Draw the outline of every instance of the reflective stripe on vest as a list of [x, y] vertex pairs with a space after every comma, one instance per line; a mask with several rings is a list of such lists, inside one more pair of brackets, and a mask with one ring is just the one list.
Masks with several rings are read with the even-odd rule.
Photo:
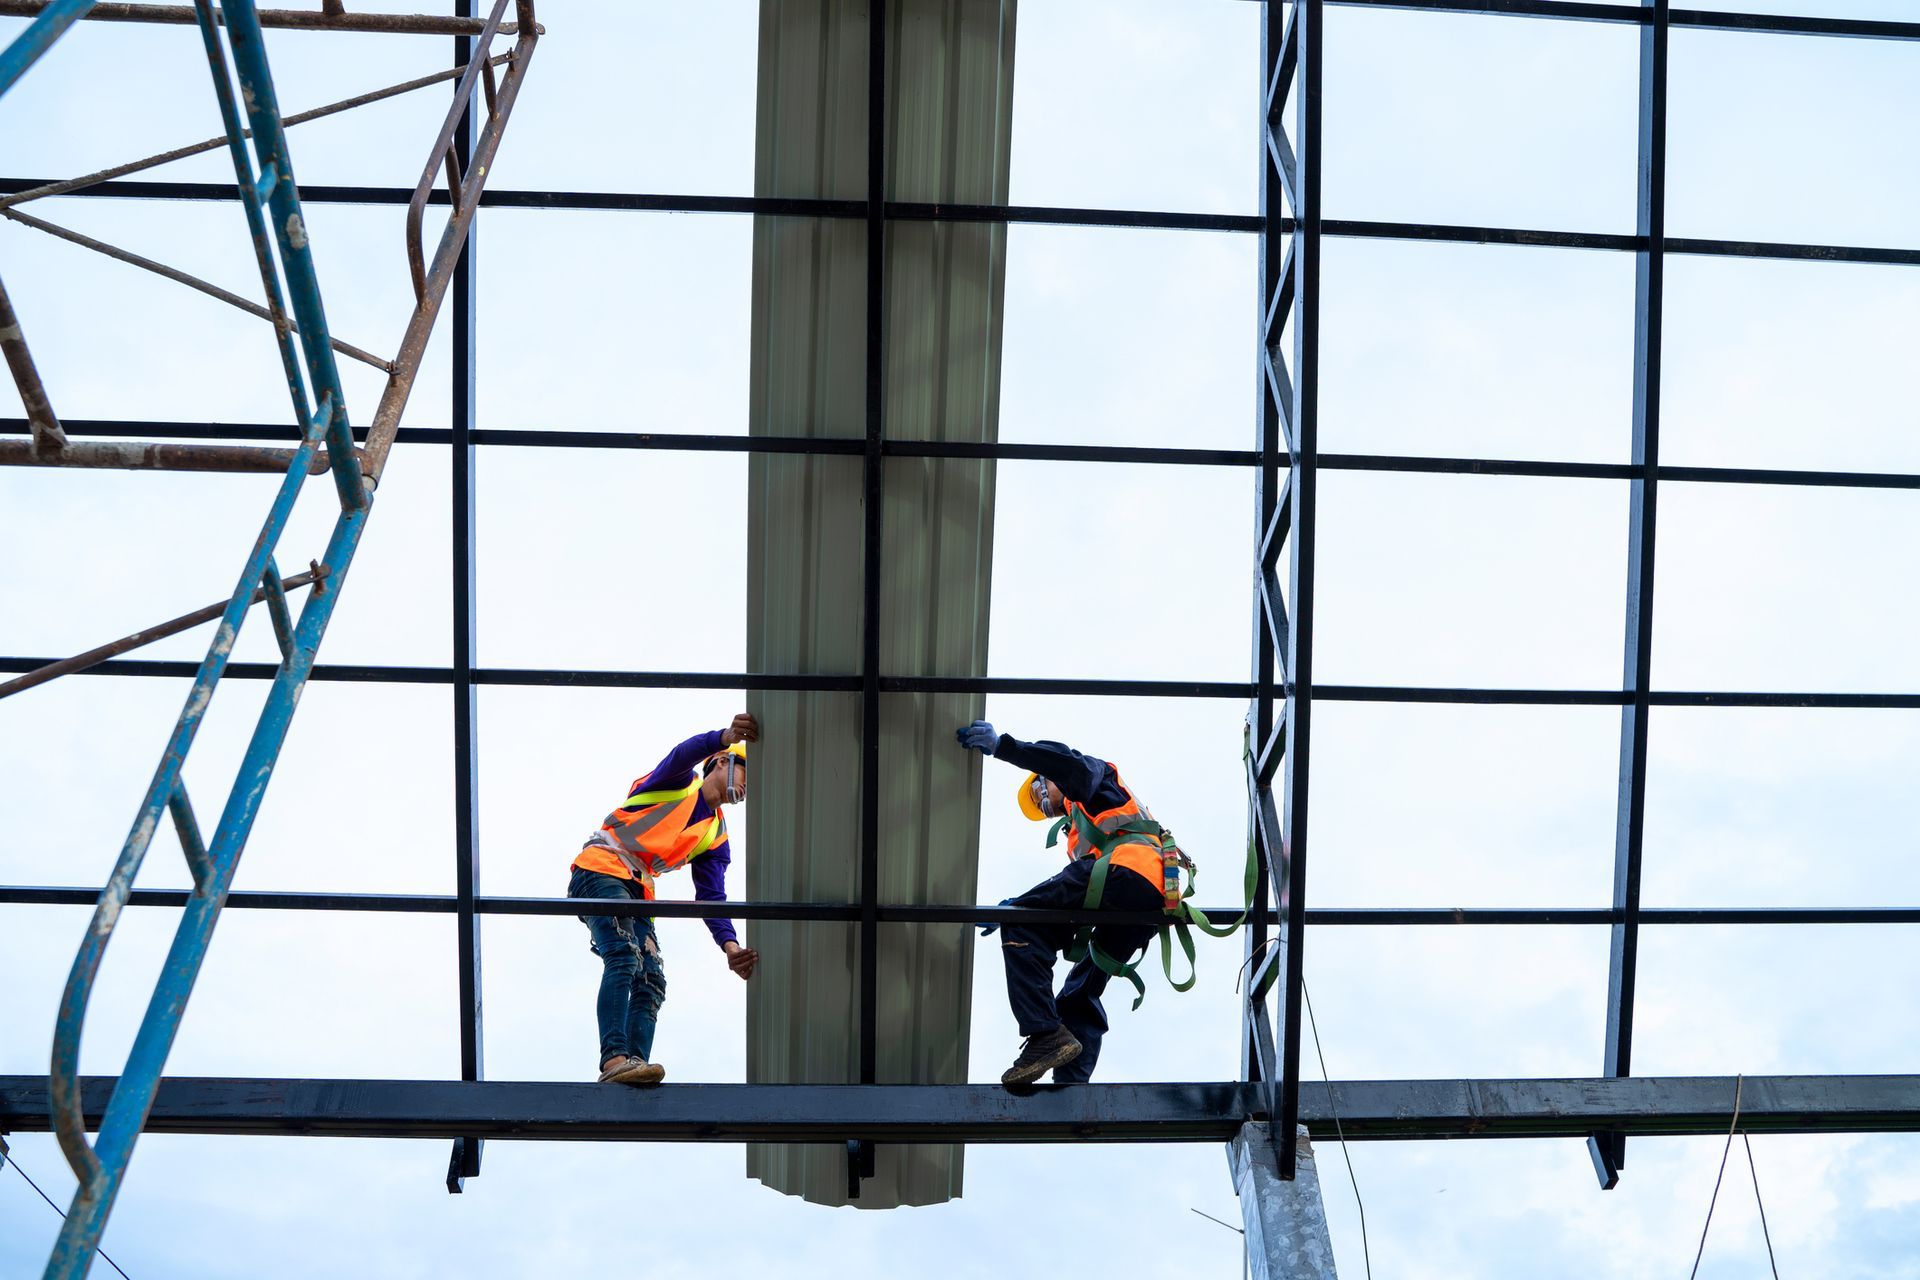
[[644, 790], [647, 778], [641, 778], [621, 808], [611, 813], [591, 844], [611, 851], [640, 879], [650, 898], [654, 877], [675, 870], [727, 838], [723, 819], [717, 812], [702, 820], [692, 821], [700, 788], [699, 780], [679, 789]]
[[629, 809], [658, 804], [676, 802], [696, 794], [701, 784], [698, 780], [685, 787], [675, 790], [647, 791], [637, 791], [629, 796], [622, 809]]

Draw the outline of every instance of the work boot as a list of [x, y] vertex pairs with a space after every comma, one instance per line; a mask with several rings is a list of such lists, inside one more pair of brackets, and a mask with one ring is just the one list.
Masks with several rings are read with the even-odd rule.
[[626, 1056], [613, 1060], [604, 1066], [599, 1076], [599, 1081], [635, 1085], [650, 1085], [660, 1083], [664, 1077], [664, 1068], [637, 1056]]
[[1082, 1045], [1063, 1025], [1049, 1032], [1027, 1037], [1015, 1062], [1002, 1076], [1002, 1086], [1013, 1089], [1031, 1084], [1048, 1071], [1070, 1062], [1081, 1053]]

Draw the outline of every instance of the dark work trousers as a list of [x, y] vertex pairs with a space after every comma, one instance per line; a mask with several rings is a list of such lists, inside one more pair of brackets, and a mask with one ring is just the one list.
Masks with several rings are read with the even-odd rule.
[[[1001, 932], [1010, 1004], [1022, 1036], [1044, 1034], [1064, 1025], [1083, 1045], [1080, 1056], [1053, 1074], [1057, 1082], [1084, 1082], [1091, 1077], [1108, 1024], [1100, 998], [1110, 978], [1088, 957], [1074, 964], [1056, 1000], [1051, 983], [1057, 957], [1071, 946], [1080, 926], [1068, 924], [1007, 925]], [[1009, 902], [1011, 906], [1062, 909], [1083, 908], [1095, 859], [1087, 858], [1070, 862], [1062, 871]], [[1123, 911], [1149, 911], [1163, 908], [1162, 889], [1131, 870], [1110, 863], [1100, 909]], [[1102, 925], [1094, 928], [1094, 941], [1107, 956], [1125, 962], [1158, 932], [1154, 926]]]
[[[664, 971], [652, 919], [636, 916], [582, 915], [590, 933], [590, 948], [602, 959], [603, 971], [596, 1004], [600, 1041], [600, 1063], [625, 1054], [650, 1060], [658, 1015], [666, 993]], [[641, 897], [640, 883], [576, 867], [572, 871], [568, 897], [622, 900]]]

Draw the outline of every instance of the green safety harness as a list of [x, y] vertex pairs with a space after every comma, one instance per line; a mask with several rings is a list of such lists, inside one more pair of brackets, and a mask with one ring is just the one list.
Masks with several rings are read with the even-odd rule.
[[[1165, 909], [1172, 927], [1159, 930], [1163, 970], [1172, 989], [1182, 993], [1192, 988], [1196, 981], [1195, 946], [1189, 925], [1213, 937], [1229, 937], [1243, 925], [1253, 909], [1258, 870], [1258, 849], [1250, 830], [1244, 876], [1244, 907], [1238, 918], [1222, 926], [1213, 925], [1192, 901], [1197, 874], [1194, 862], [1181, 850], [1171, 833], [1144, 811], [1121, 822], [1108, 832], [1097, 825], [1081, 804], [1072, 803], [1067, 814], [1055, 822], [1047, 834], [1047, 847], [1054, 848], [1062, 831], [1071, 825], [1079, 841], [1096, 852], [1095, 857], [1083, 905], [1091, 911], [1100, 907], [1114, 851], [1126, 843], [1158, 842], [1163, 860], [1170, 854], [1188, 876], [1174, 908]], [[1074, 964], [1088, 958], [1108, 976], [1125, 978], [1137, 992], [1131, 1007], [1137, 1010], [1145, 998], [1145, 984], [1136, 971], [1145, 955], [1128, 963], [1114, 958], [1093, 941], [1094, 925], [1082, 925], [1065, 957]], [[1176, 935], [1190, 971], [1184, 980], [1175, 979], [1172, 968], [1172, 948]]]

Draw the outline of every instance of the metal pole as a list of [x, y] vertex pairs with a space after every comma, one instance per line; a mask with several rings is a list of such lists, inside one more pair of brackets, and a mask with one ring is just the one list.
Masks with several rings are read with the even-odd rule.
[[[481, 938], [475, 906], [480, 884], [477, 791], [477, 691], [472, 675], [477, 662], [477, 515], [476, 450], [470, 437], [477, 421], [477, 220], [469, 221], [453, 278], [451, 422], [453, 694], [457, 948], [461, 1079], [471, 1081], [483, 1078], [483, 1023]], [[449, 1192], [460, 1192], [465, 1178], [480, 1173], [481, 1138], [470, 1135], [457, 1139], [447, 1182]], [[454, 134], [454, 146], [464, 173], [471, 159], [477, 123], [470, 99]], [[455, 64], [464, 66], [474, 60], [474, 39], [463, 34], [454, 39]], [[473, 16], [475, 0], [458, 0], [456, 12], [462, 18]]]
[[[181, 616], [20, 676], [0, 684], [0, 699], [64, 676], [84, 670], [110, 658], [144, 646], [220, 617], [230, 602], [223, 600]], [[328, 571], [316, 563], [311, 570], [287, 578], [279, 584], [283, 593], [310, 585], [326, 578]], [[252, 603], [258, 603], [267, 597], [267, 589], [263, 587], [253, 592]]]
[[[278, 326], [281, 321], [269, 308], [198, 277], [90, 236], [13, 209], [4, 209], [0, 215], [19, 223], [121, 262], [162, 276]], [[391, 362], [331, 335], [327, 340], [334, 351], [388, 373], [394, 369]], [[301, 332], [298, 322], [288, 319], [286, 323], [290, 331], [297, 334]]]
[[[1630, 1075], [1644, 831], [1650, 690], [1664, 274], [1664, 194], [1666, 175], [1668, 0], [1644, 0], [1653, 19], [1641, 28], [1637, 231], [1645, 246], [1637, 253], [1632, 463], [1636, 473], [1631, 481], [1623, 685], [1629, 700], [1622, 706], [1613, 906], [1622, 919], [1611, 928], [1606, 1036], [1603, 1069], [1607, 1076]], [[1603, 1189], [1614, 1187], [1624, 1161], [1624, 1134], [1591, 1135], [1588, 1146]]]
[[[477, 34], [481, 24], [477, 19], [428, 14], [394, 14], [363, 12], [339, 14], [299, 9], [258, 9], [257, 24], [260, 28], [398, 34], [443, 35]], [[0, 17], [32, 17], [48, 10], [82, 10], [81, 15], [91, 20], [187, 25], [197, 22], [192, 6], [114, 2], [93, 3], [89, 0], [0, 0]], [[512, 34], [518, 30], [510, 23], [502, 32]]]
[[1286, 1181], [1275, 1175], [1275, 1145], [1270, 1124], [1248, 1122], [1227, 1145], [1227, 1156], [1244, 1224], [1246, 1273], [1250, 1280], [1337, 1280], [1329, 1229], [1313, 1152], [1304, 1125], [1295, 1133], [1296, 1177]]
[[32, 452], [55, 456], [69, 443], [51, 404], [4, 285], [0, 283], [0, 347], [17, 387], [30, 424]]
[[1299, 1099], [1299, 1065], [1309, 785], [1309, 737], [1311, 721], [1317, 470], [1317, 412], [1321, 238], [1322, 0], [1296, 0], [1294, 16], [1299, 82], [1295, 165], [1296, 228], [1294, 233], [1293, 458], [1290, 479], [1291, 517], [1290, 619], [1286, 667], [1287, 689], [1283, 794], [1285, 855], [1280, 903], [1286, 917], [1279, 1106], [1273, 1118], [1283, 1179], [1294, 1177]]
[[[43, 184], [0, 198], [0, 210], [25, 202], [72, 193], [110, 180], [164, 165], [184, 158], [229, 146], [231, 139], [224, 133], [210, 139], [129, 161], [74, 178]], [[464, 72], [463, 66], [450, 69], [337, 101], [283, 118], [282, 125], [289, 127], [381, 101], [458, 77]], [[508, 54], [490, 59], [494, 66], [508, 61]], [[242, 139], [251, 138], [251, 131], [242, 129]]]
[[4, 95], [21, 76], [51, 48], [74, 22], [85, 16], [93, 4], [93, 0], [43, 0], [17, 16], [2, 8], [0, 15], [33, 17], [33, 23], [0, 52], [0, 95]]
[[[864, 1085], [877, 1082], [879, 823], [881, 572], [884, 488], [884, 375], [886, 107], [886, 0], [869, 0], [865, 338], [865, 429], [863, 455], [863, 581], [860, 786], [859, 1079]], [[872, 1144], [857, 1141], [847, 1144], [849, 1199], [858, 1199], [860, 1182], [875, 1171]]]

